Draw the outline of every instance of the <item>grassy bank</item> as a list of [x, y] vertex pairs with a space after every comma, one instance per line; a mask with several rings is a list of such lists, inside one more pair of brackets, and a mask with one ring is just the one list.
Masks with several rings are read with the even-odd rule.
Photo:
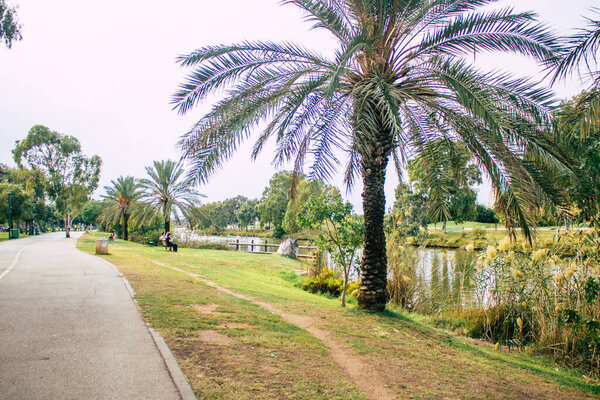
[[[398, 399], [462, 398], [466, 399], [565, 398], [595, 398], [588, 393], [600, 393], [600, 387], [574, 372], [558, 368], [548, 360], [517, 353], [495, 352], [490, 345], [460, 338], [435, 329], [415, 316], [393, 311], [374, 315], [353, 308], [341, 309], [337, 300], [310, 294], [297, 287], [301, 278], [295, 272], [306, 267], [302, 262], [276, 256], [211, 250], [182, 249], [178, 254], [160, 248], [119, 241], [109, 245], [110, 255], [104, 257], [119, 268], [133, 286], [144, 317], [165, 338], [197, 394], [201, 399], [373, 399], [373, 392], [364, 389], [365, 382], [346, 372], [336, 350], [343, 349], [351, 363], [348, 367], [368, 377], [370, 373], [377, 374], [381, 384]], [[77, 244], [84, 251], [93, 253], [95, 235], [87, 234]], [[312, 321], [317, 336], [289, 321], [291, 314], [301, 322]], [[269, 306], [283, 311], [285, 318], [266, 310]], [[209, 281], [232, 292], [225, 292], [203, 281]], [[328, 337], [328, 346], [315, 336]], [[234, 292], [246, 298], [235, 297]]]
[[[475, 250], [483, 250], [489, 245], [497, 245], [507, 234], [506, 230], [484, 229], [480, 229], [470, 230], [457, 230], [444, 233], [440, 231], [430, 230], [426, 234], [421, 237], [409, 237], [407, 243], [418, 246], [446, 248], [463, 248], [473, 242]], [[564, 231], [560, 233], [553, 230], [538, 230], [535, 234], [532, 247], [518, 232], [517, 239], [513, 248], [515, 251], [524, 252], [539, 248], [550, 248], [560, 241], [561, 233], [564, 235]], [[566, 244], [561, 249], [561, 254], [567, 256], [575, 254], [575, 248]], [[579, 232], [577, 231], [570, 231], [573, 233]]]

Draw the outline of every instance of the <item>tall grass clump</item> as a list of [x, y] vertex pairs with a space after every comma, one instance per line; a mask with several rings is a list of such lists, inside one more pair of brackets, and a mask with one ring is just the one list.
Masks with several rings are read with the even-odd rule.
[[[490, 246], [478, 256], [475, 262], [474, 291], [479, 311], [468, 329], [472, 336], [482, 336], [491, 340], [529, 350], [534, 349], [546, 353], [550, 353], [568, 365], [591, 368], [597, 376], [600, 372], [600, 297], [600, 240], [597, 230], [584, 232], [576, 231], [561, 234], [549, 248], [535, 250], [526, 255], [517, 255], [507, 237], [496, 246]], [[574, 257], [562, 258], [563, 246], [570, 246], [577, 249]]]

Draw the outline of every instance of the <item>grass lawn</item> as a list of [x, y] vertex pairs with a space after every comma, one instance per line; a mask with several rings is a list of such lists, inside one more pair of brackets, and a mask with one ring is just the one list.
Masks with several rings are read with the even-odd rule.
[[[376, 391], [364, 390], [375, 381], [396, 399], [459, 399], [564, 399], [597, 398], [590, 393], [600, 393], [600, 387], [575, 372], [556, 367], [551, 361], [518, 353], [494, 352], [492, 346], [457, 337], [433, 328], [418, 317], [393, 311], [377, 314], [357, 310], [352, 305], [344, 310], [337, 300], [311, 294], [296, 287], [300, 279], [295, 272], [306, 268], [303, 262], [272, 255], [242, 253], [227, 251], [182, 249], [176, 254], [161, 248], [120, 241], [109, 244], [110, 255], [103, 257], [118, 267], [132, 285], [144, 317], [166, 340], [199, 398], [206, 399], [360, 399], [377, 398]], [[102, 234], [85, 234], [77, 244], [82, 251], [94, 253], [94, 239]], [[313, 328], [305, 329], [298, 327], [309, 322]], [[340, 357], [340, 348], [347, 357]]]

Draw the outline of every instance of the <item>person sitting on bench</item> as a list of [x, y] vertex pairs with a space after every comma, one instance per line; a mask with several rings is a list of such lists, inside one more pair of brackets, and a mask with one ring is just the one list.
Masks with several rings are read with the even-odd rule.
[[171, 249], [172, 251], [177, 252], [177, 245], [174, 241], [172, 237], [170, 232], [167, 232], [164, 239], [167, 247]]

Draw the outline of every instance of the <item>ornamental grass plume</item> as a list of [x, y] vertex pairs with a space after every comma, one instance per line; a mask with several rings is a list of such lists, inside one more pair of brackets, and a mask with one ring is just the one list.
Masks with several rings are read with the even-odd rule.
[[523, 328], [523, 321], [521, 317], [518, 317], [516, 321], [518, 328], [519, 326], [519, 331], [522, 332]]
[[549, 250], [550, 249], [542, 249], [535, 251], [532, 255], [532, 260], [536, 262], [542, 262], [546, 260]]
[[566, 270], [564, 274], [564, 276], [568, 281], [572, 277], [576, 269], [576, 264], [575, 262], [571, 262]]
[[500, 348], [500, 344], [501, 343], [497, 342], [494, 347], [494, 351], [497, 352], [498, 352]]
[[515, 268], [511, 268], [511, 271], [514, 278], [520, 280], [518, 279], [522, 279], [524, 275], [521, 271]]
[[498, 248], [498, 250], [503, 251], [501, 252], [507, 251], [510, 249], [511, 241], [509, 236], [505, 236], [499, 243]]
[[488, 246], [486, 252], [487, 255], [489, 259], [493, 259], [497, 256], [497, 252], [496, 247], [492, 246]]
[[558, 286], [561, 286], [563, 282], [564, 278], [564, 275], [560, 272], [558, 272], [553, 278], [553, 279]]
[[469, 243], [465, 248], [466, 251], [470, 253], [473, 252], [474, 252], [475, 247], [473, 243]]

